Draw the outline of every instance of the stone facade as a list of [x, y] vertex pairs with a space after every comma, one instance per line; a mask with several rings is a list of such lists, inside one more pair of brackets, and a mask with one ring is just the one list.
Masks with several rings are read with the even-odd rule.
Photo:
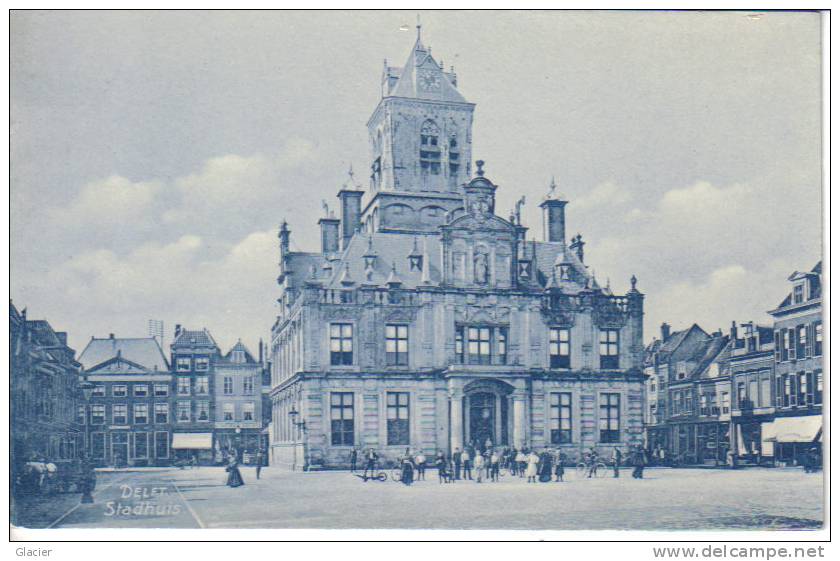
[[[341, 218], [322, 218], [321, 252], [290, 252], [290, 232], [285, 223], [280, 227], [280, 312], [273, 327], [270, 352], [272, 391], [271, 462], [295, 468], [346, 467], [353, 449], [375, 448], [387, 459], [393, 459], [409, 448], [431, 454], [474, 446], [559, 447], [573, 458], [592, 445], [606, 455], [615, 445], [627, 449], [643, 441], [643, 296], [634, 285], [622, 296], [600, 286], [583, 262], [583, 242], [579, 235], [566, 245], [563, 201], [553, 186], [542, 205], [547, 224], [545, 242], [527, 241], [527, 228], [520, 222], [520, 204], [506, 220], [495, 213], [495, 186], [477, 161], [476, 175], [469, 181], [472, 108], [457, 92], [454, 74], [444, 72], [418, 40], [404, 69], [386, 68], [382, 99], [370, 121], [372, 159], [370, 200], [361, 211], [362, 187], [350, 183], [339, 191]], [[455, 167], [451, 150], [459, 150]]]

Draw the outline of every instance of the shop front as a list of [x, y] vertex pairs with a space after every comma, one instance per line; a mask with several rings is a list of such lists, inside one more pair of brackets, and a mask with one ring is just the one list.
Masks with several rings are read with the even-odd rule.
[[822, 415], [811, 415], [796, 417], [783, 417], [777, 418], [762, 427], [762, 436], [764, 445], [772, 448], [776, 464], [782, 466], [795, 466], [802, 465], [806, 456], [813, 448], [817, 448], [817, 453], [821, 455], [822, 445]]
[[213, 436], [211, 432], [201, 433], [197, 433], [175, 432], [173, 436], [171, 448], [176, 462], [195, 462], [201, 465], [212, 465], [214, 462], [213, 449]]

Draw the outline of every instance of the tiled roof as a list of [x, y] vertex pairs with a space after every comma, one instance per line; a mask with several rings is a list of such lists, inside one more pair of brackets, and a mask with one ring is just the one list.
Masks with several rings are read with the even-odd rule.
[[120, 355], [124, 359], [152, 370], [167, 371], [169, 367], [163, 351], [155, 338], [92, 338], [81, 354], [78, 360], [85, 369], [90, 369]]
[[[313, 266], [317, 281], [324, 282], [326, 288], [339, 288], [348, 286], [351, 281], [356, 286], [367, 284], [378, 286], [386, 286], [393, 267], [404, 288], [414, 288], [423, 284], [425, 278], [432, 285], [439, 285], [442, 279], [442, 273], [439, 266], [441, 261], [441, 239], [439, 233], [425, 234], [412, 234], [393, 232], [377, 232], [372, 234], [358, 233], [353, 236], [346, 249], [324, 269], [325, 259], [321, 254], [299, 253], [291, 254], [287, 267], [293, 274], [295, 286], [311, 278]], [[563, 244], [554, 242], [531, 242], [526, 244], [525, 256], [529, 258], [536, 256], [535, 263], [540, 286], [546, 286], [553, 274], [557, 260], [570, 264], [572, 282], [561, 283], [562, 288], [574, 294], [585, 287], [588, 279], [591, 288], [601, 288], [573, 251]], [[424, 268], [429, 267], [426, 277], [423, 271], [411, 270], [409, 255], [416, 251], [424, 255]], [[364, 257], [371, 246], [376, 255], [369, 278], [367, 274]]]
[[232, 356], [235, 351], [243, 351], [245, 358], [245, 364], [256, 364], [257, 362], [254, 357], [244, 344], [239, 340], [224, 356], [222, 359], [223, 362], [230, 363], [236, 363], [232, 360]]
[[172, 348], [179, 347], [204, 347], [219, 348], [207, 329], [197, 330], [191, 330], [181, 329], [172, 344]]
[[[451, 82], [449, 77], [441, 68], [418, 38], [404, 66], [399, 71], [400, 76], [390, 95], [398, 97], [467, 103], [465, 99]], [[425, 76], [430, 76], [429, 82], [434, 87], [423, 87], [421, 83]]]

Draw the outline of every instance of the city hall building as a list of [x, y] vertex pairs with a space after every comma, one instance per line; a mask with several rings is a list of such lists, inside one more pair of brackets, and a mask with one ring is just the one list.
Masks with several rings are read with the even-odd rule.
[[582, 236], [565, 237], [565, 205], [554, 185], [540, 204], [543, 214], [543, 241], [533, 241], [520, 217], [521, 203], [506, 218], [498, 214], [495, 201], [496, 188], [479, 161], [471, 168], [473, 104], [461, 97], [454, 72], [444, 70], [421, 41], [419, 36], [404, 66], [383, 68], [381, 100], [368, 121], [371, 155], [368, 191], [350, 181], [338, 193], [338, 217], [327, 211], [320, 221], [320, 252], [290, 251], [291, 232], [285, 223], [280, 226], [280, 312], [272, 329], [270, 458], [273, 464], [301, 470], [347, 466], [353, 449], [375, 448], [384, 459], [393, 459], [408, 448], [426, 453], [492, 445], [534, 449], [555, 446], [574, 458], [593, 445], [606, 458], [616, 445], [625, 452], [643, 440], [643, 297], [632, 278], [627, 294], [617, 295], [599, 285], [585, 263]]

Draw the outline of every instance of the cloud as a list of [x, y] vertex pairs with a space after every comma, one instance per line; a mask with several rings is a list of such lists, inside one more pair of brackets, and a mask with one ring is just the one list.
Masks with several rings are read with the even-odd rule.
[[592, 209], [602, 209], [606, 207], [618, 206], [622, 205], [630, 200], [630, 194], [628, 189], [621, 187], [613, 181], [608, 181], [599, 184], [583, 196], [571, 201], [570, 205], [573, 211], [586, 211]]
[[[731, 320], [769, 322], [771, 318], [766, 313], [786, 294], [785, 278], [793, 269], [811, 267], [820, 258], [820, 248], [812, 243], [820, 234], [818, 206], [813, 200], [789, 197], [789, 192], [778, 187], [785, 179], [776, 176], [772, 181], [757, 180], [720, 185], [704, 179], [668, 190], [646, 207], [638, 206], [638, 201], [626, 201], [620, 215], [624, 220], [601, 221], [601, 230], [594, 233], [587, 248], [587, 263], [597, 271], [599, 279], [611, 277], [614, 290], [623, 290], [621, 280], [635, 273], [639, 279], [639, 288], [646, 293], [646, 333], [652, 334], [663, 321], [679, 325], [697, 323], [710, 328], [727, 325]], [[592, 217], [600, 210], [593, 208], [586, 217]]]
[[[273, 231], [250, 233], [217, 258], [208, 258], [203, 239], [188, 234], [169, 244], [146, 243], [122, 257], [106, 249], [92, 250], [61, 263], [48, 276], [46, 284], [63, 288], [52, 295], [42, 294], [45, 304], [59, 313], [56, 319], [59, 325], [64, 321], [97, 326], [100, 335], [111, 332], [128, 336], [142, 334], [147, 319], [163, 319], [169, 327], [177, 323], [196, 328], [206, 327], [213, 331], [220, 344], [232, 344], [238, 336], [253, 344], [266, 333], [273, 316], [273, 293], [276, 274], [276, 239]], [[62, 318], [60, 310], [71, 310], [72, 317]]]

